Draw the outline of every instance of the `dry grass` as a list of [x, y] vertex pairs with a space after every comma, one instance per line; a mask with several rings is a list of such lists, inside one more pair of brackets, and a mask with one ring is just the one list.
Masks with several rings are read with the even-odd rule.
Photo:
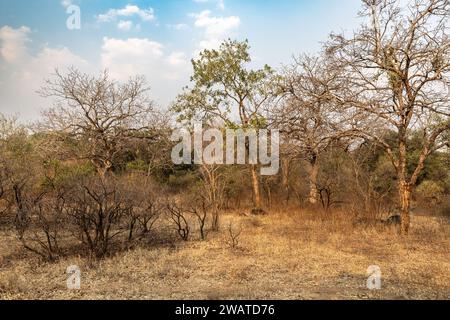
[[[414, 217], [411, 235], [407, 237], [398, 236], [394, 230], [383, 229], [378, 226], [354, 226], [352, 222], [338, 214], [324, 218], [316, 214], [291, 212], [260, 217], [246, 217], [235, 214], [228, 214], [222, 218], [223, 232], [209, 234], [207, 241], [195, 241], [168, 246], [138, 248], [117, 254], [101, 261], [89, 262], [78, 257], [67, 258], [54, 263], [43, 262], [23, 251], [11, 233], [2, 231], [0, 246], [0, 298], [7, 299], [369, 299], [450, 299], [450, 226], [447, 220], [421, 216]], [[66, 288], [66, 268], [70, 265], [78, 265], [82, 271], [82, 288], [78, 291], [71, 291]], [[379, 265], [382, 271], [382, 290], [371, 291], [366, 288], [367, 268], [371, 265]], [[238, 246], [230, 248], [227, 226], [231, 223], [242, 228]]]

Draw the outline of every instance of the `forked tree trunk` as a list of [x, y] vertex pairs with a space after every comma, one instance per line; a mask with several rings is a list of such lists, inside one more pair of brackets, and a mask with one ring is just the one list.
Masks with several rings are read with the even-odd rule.
[[252, 165], [251, 167], [252, 181], [253, 197], [254, 207], [258, 212], [262, 209], [262, 205], [260, 187], [260, 181], [258, 171], [258, 166], [256, 165]]

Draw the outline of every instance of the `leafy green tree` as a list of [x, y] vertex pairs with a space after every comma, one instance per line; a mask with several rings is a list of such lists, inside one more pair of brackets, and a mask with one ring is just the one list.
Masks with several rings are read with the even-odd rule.
[[[194, 73], [191, 78], [192, 88], [187, 87], [183, 93], [179, 95], [172, 108], [179, 116], [178, 121], [214, 121], [221, 120], [227, 128], [239, 129], [261, 129], [267, 127], [267, 121], [263, 115], [268, 102], [274, 97], [272, 82], [275, 78], [274, 72], [267, 64], [261, 69], [255, 70], [249, 69], [248, 65], [251, 61], [248, 40], [243, 42], [228, 40], [223, 43], [218, 50], [206, 50], [201, 53], [199, 59], [192, 61]], [[252, 187], [253, 191], [254, 209], [259, 212], [261, 208], [260, 176], [257, 169], [257, 165], [251, 165]]]

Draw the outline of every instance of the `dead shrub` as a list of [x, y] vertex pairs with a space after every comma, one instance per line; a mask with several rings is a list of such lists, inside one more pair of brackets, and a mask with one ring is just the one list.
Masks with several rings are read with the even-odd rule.
[[202, 201], [200, 205], [192, 208], [187, 211], [189, 212], [195, 216], [199, 225], [199, 231], [201, 240], [205, 240], [206, 238], [207, 232], [205, 229], [206, 221], [208, 214], [209, 209], [205, 201]]
[[243, 230], [242, 226], [236, 227], [234, 226], [232, 222], [230, 222], [228, 226], [225, 241], [229, 248], [234, 250], [239, 248], [240, 239], [241, 233], [242, 235]]
[[178, 204], [168, 204], [166, 207], [170, 219], [175, 228], [176, 231], [183, 241], [187, 241], [189, 240], [190, 228], [187, 217], [187, 213], [184, 211], [182, 207], [177, 205]]
[[126, 228], [128, 232], [127, 241], [139, 240], [149, 236], [155, 224], [161, 216], [165, 208], [166, 204], [165, 200], [160, 195], [160, 190], [156, 189], [152, 181], [147, 177], [140, 176], [132, 177], [122, 184], [125, 191], [125, 195], [129, 204], [128, 210], [125, 214], [125, 218]]
[[69, 214], [76, 229], [76, 235], [84, 246], [88, 251], [90, 255], [100, 258], [107, 254], [113, 239], [124, 231], [118, 228], [122, 220], [131, 209], [130, 205], [119, 186], [113, 181], [94, 178], [78, 184], [73, 194], [67, 209]]

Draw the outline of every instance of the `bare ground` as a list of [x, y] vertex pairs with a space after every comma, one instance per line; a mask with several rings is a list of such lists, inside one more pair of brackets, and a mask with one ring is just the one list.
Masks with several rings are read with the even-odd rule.
[[[11, 232], [2, 231], [0, 235], [0, 298], [5, 299], [450, 299], [450, 223], [445, 219], [422, 216], [413, 217], [411, 234], [406, 237], [398, 236], [395, 230], [376, 226], [355, 226], [350, 222], [339, 217], [320, 217], [312, 214], [291, 212], [260, 217], [247, 217], [236, 214], [225, 215], [222, 219], [222, 232], [210, 233], [206, 241], [179, 242], [170, 246], [143, 246], [117, 254], [101, 261], [89, 262], [78, 257], [64, 258], [55, 263], [44, 262], [24, 251]], [[66, 288], [66, 268], [70, 265], [78, 265], [82, 272], [81, 291], [71, 291]], [[366, 289], [367, 267], [378, 264], [382, 273], [382, 289], [373, 291]], [[227, 227], [231, 221], [235, 229], [243, 228], [237, 248], [230, 248]]]

